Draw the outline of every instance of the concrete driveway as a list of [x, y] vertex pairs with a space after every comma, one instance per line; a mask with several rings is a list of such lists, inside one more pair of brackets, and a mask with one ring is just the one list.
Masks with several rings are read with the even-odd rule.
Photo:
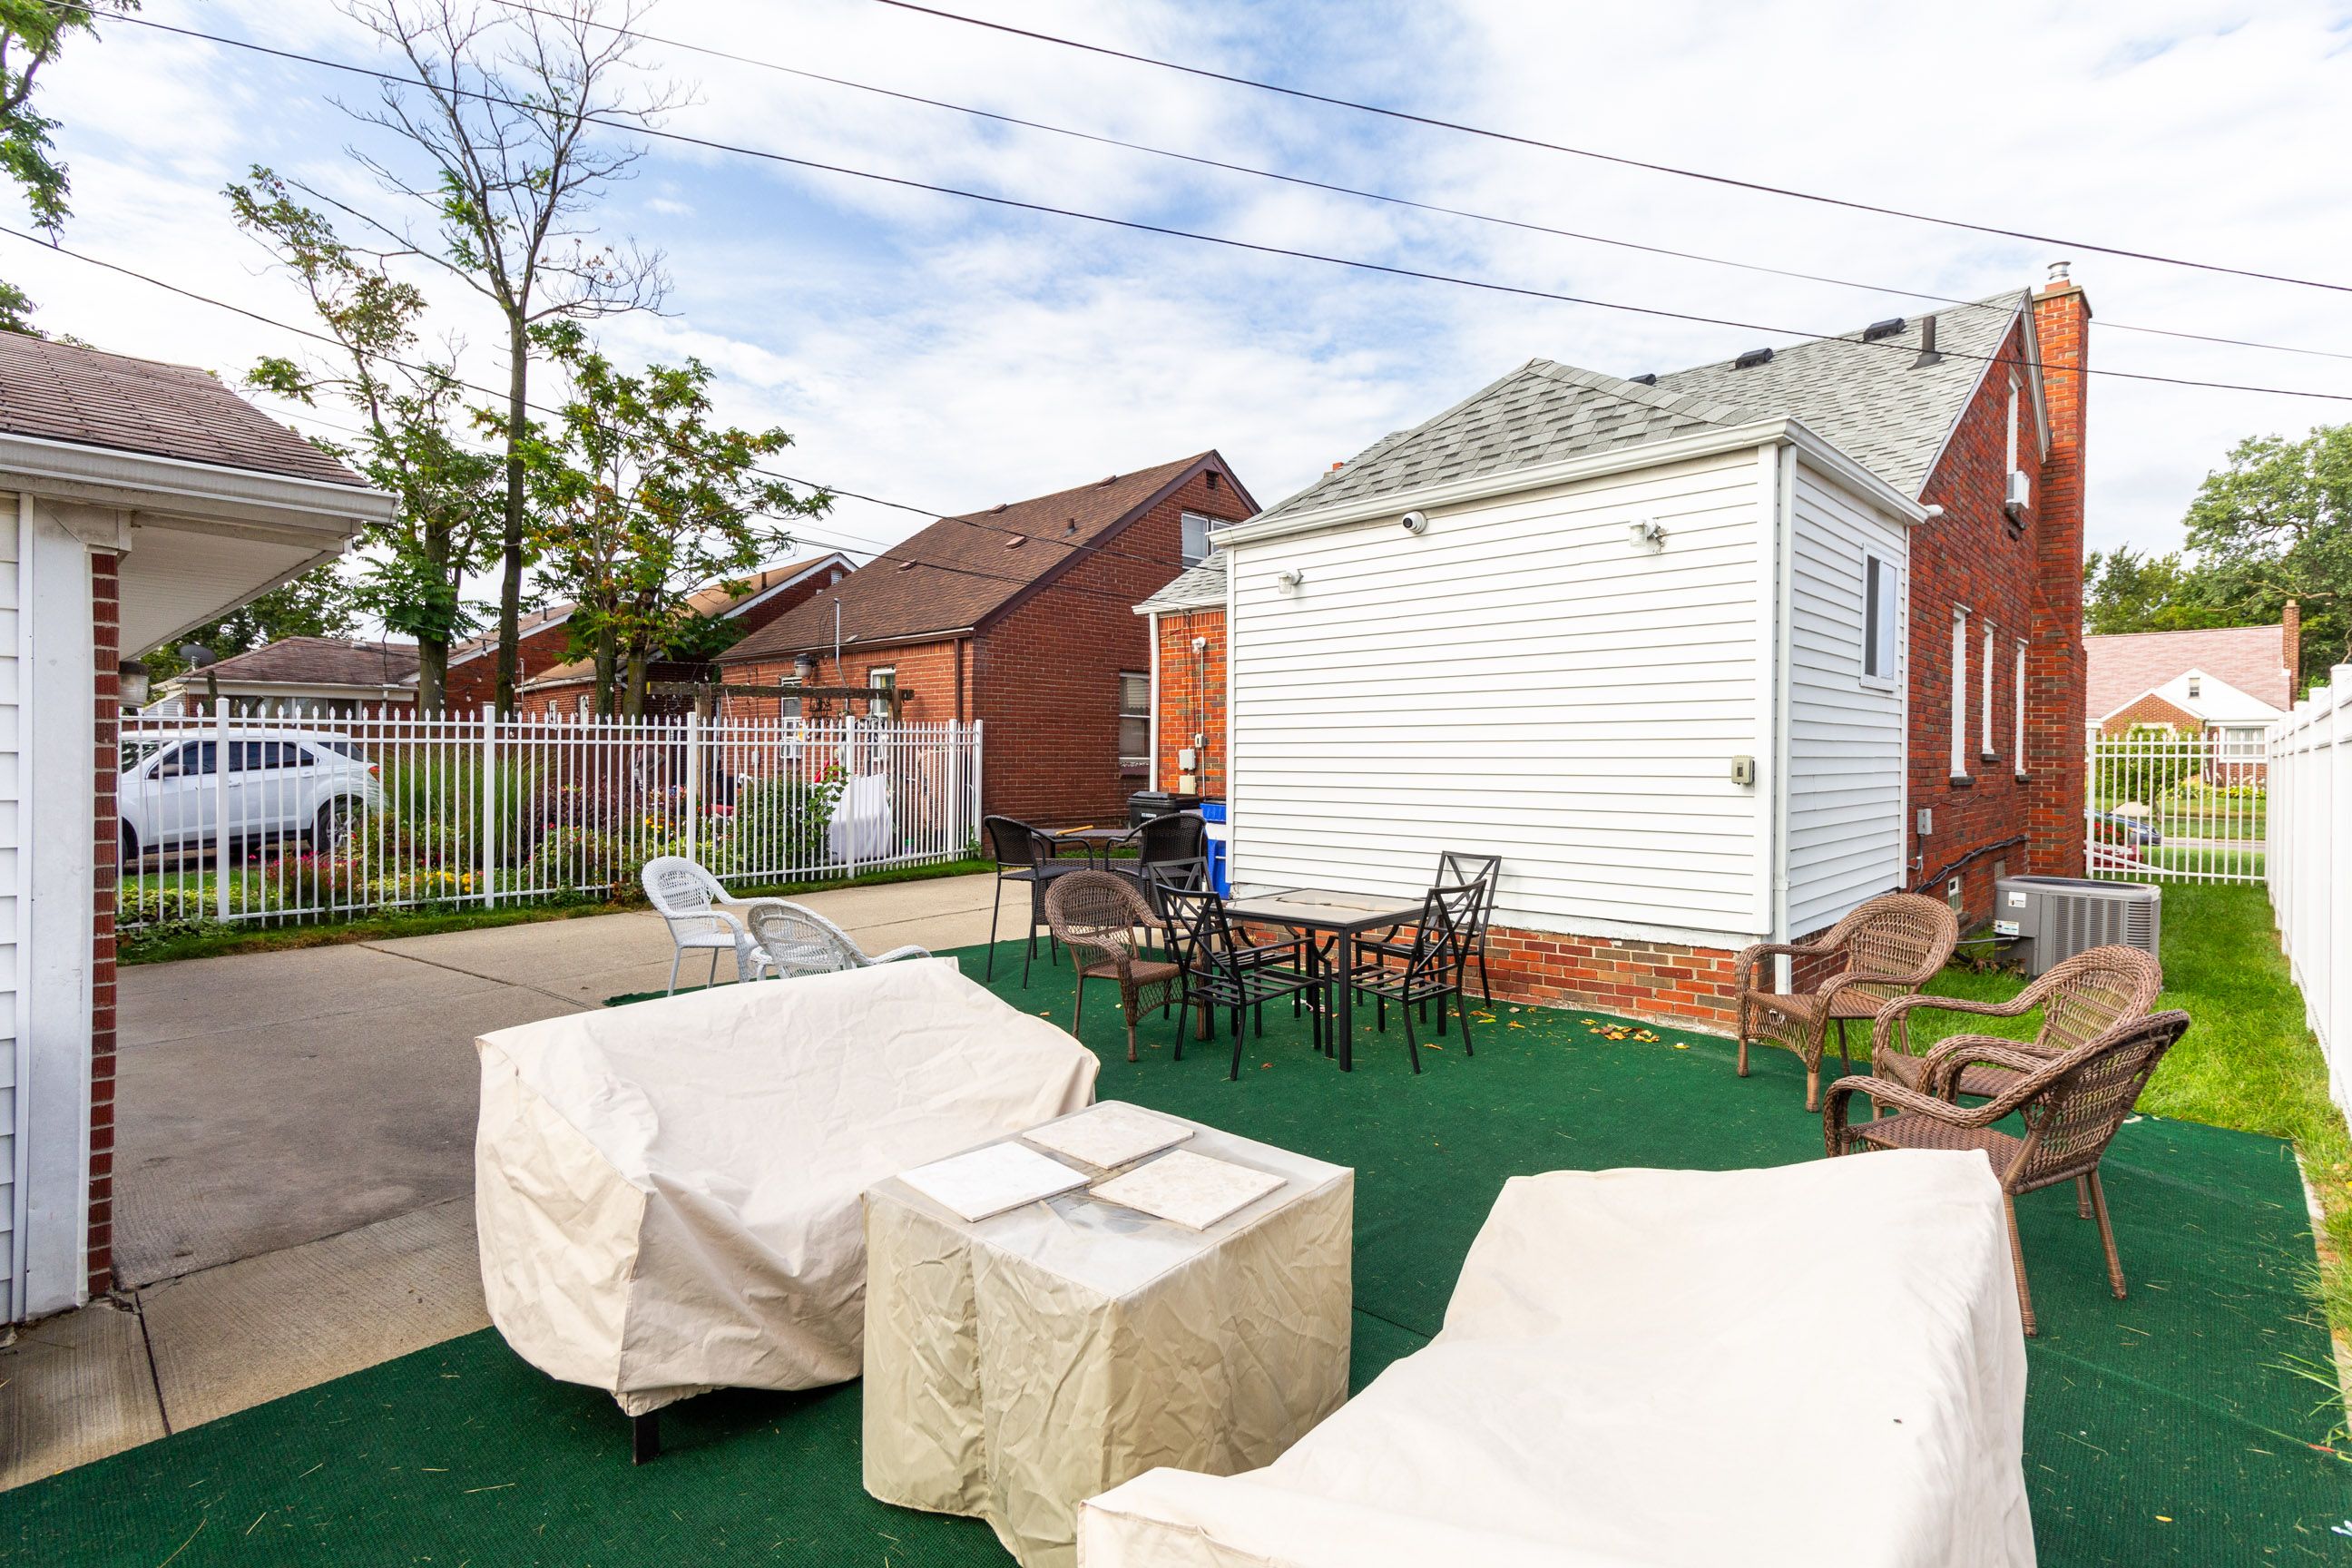
[[[113, 1299], [24, 1328], [0, 1346], [0, 1489], [59, 1470], [486, 1326], [472, 1222], [471, 1159], [477, 1098], [474, 1037], [494, 1028], [597, 1006], [613, 994], [662, 988], [672, 949], [659, 919], [645, 912], [316, 949], [130, 967], [120, 976], [115, 1246], [121, 1288]], [[835, 890], [806, 899], [872, 951], [910, 942], [940, 951], [987, 939], [993, 878], [971, 877]], [[1027, 890], [1016, 883], [1005, 896], [1005, 933], [1023, 929]]]

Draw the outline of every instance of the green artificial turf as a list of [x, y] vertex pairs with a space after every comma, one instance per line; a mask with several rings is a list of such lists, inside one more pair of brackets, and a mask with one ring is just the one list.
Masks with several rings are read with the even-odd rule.
[[[625, 1427], [607, 1396], [537, 1374], [487, 1331], [406, 1357], [7, 1494], [0, 1503], [0, 1562], [187, 1568], [206, 1564], [660, 1564], [718, 1562], [914, 1565], [1008, 1563], [984, 1525], [876, 1505], [858, 1487], [858, 1389], [712, 1395], [673, 1408], [658, 1463], [632, 1469]], [[2297, 1366], [2325, 1365], [2329, 1348], [2300, 1286], [2314, 1259], [2304, 1201], [2288, 1145], [2266, 1137], [2147, 1116], [2124, 1128], [2107, 1163], [2107, 1188], [2133, 1295], [2110, 1298], [2095, 1227], [2075, 1218], [2071, 1189], [2032, 1194], [2019, 1205], [2042, 1337], [2032, 1343], [2026, 1469], [2043, 1565], [2352, 1562], [2352, 1542], [2330, 1531], [2352, 1513], [2352, 1472], [2326, 1444], [2336, 1421]], [[1766, 1052], [1741, 1081], [1727, 1041], [1624, 1026], [1599, 1015], [1496, 1007], [1471, 1059], [1449, 1038], [1412, 1077], [1398, 1031], [1381, 1038], [1363, 1017], [1353, 1075], [1314, 1055], [1286, 1011], [1269, 1011], [1265, 1038], [1246, 1040], [1241, 1082], [1227, 1082], [1228, 1039], [1172, 1052], [1173, 1021], [1146, 1020], [1144, 1060], [1126, 1062], [1121, 1021], [1106, 990], [1091, 1000], [1085, 1038], [1105, 1059], [1098, 1089], [1356, 1167], [1356, 1383], [1435, 1332], [1466, 1248], [1507, 1176], [1557, 1168], [1642, 1165], [1727, 1168], [1820, 1158], [1820, 1121], [1802, 1110], [1802, 1069], [1786, 1053]], [[1068, 961], [1021, 989], [1016, 944], [1003, 944], [993, 986], [1017, 1006], [1067, 1022]], [[1822, 1301], [1818, 1335], [1785, 1352], [1834, 1378], [1867, 1378], [1869, 1367], [1841, 1359], [1840, 1303]], [[1689, 1480], [1743, 1458], [1692, 1411]], [[1823, 1562], [1834, 1562], [1838, 1520], [1823, 1519]], [[1837, 1215], [1821, 1215], [1821, 1246], [1838, 1246]]]

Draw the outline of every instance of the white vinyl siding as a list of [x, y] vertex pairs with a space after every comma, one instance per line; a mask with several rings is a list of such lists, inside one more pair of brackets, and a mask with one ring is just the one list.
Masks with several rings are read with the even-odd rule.
[[[1762, 521], [1771, 502], [1752, 449], [1438, 510], [1421, 538], [1384, 519], [1235, 548], [1232, 586], [1231, 791], [1235, 882], [1411, 895], [1423, 891], [1446, 848], [1502, 855], [1497, 924], [1540, 930], [1734, 942], [1754, 937], [1764, 900], [1764, 824], [1755, 790], [1732, 782], [1732, 759], [1771, 754], [1762, 719], [1759, 595], [1769, 580]], [[1662, 551], [1633, 545], [1629, 527], [1646, 519], [1666, 531]], [[1286, 571], [1302, 574], [1295, 592], [1277, 585]]]
[[7, 496], [0, 521], [0, 1323], [14, 1322], [20, 1315], [16, 1275], [17, 1038], [20, 1027], [19, 967], [25, 952], [21, 944], [24, 905], [21, 853], [23, 840], [22, 675], [20, 648], [18, 521], [14, 498]]
[[[1903, 879], [1906, 686], [1904, 677], [1906, 527], [1857, 495], [1801, 463], [1795, 478], [1791, 541], [1787, 848], [1788, 930], [1798, 937], [1826, 926], [1867, 899], [1897, 887]], [[1880, 569], [1885, 616], [1883, 679], [1869, 679], [1867, 610], [1873, 563]]]

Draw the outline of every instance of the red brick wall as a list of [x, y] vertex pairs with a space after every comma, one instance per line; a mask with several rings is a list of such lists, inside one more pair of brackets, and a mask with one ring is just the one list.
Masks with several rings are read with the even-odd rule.
[[2031, 811], [2032, 866], [2040, 874], [2083, 876], [2087, 662], [2083, 638], [2083, 559], [2084, 538], [2088, 301], [2080, 287], [2053, 283], [2038, 294], [2032, 308], [2053, 436], [2036, 489], [2041, 564], [2032, 645], [2029, 658], [2029, 744], [2035, 753], [2036, 781]]
[[[1940, 899], [1952, 877], [1961, 879], [1964, 925], [1991, 919], [1993, 879], [2000, 869], [2079, 876], [2084, 744], [2080, 595], [2082, 536], [2079, 432], [2061, 437], [2079, 404], [2061, 404], [2059, 377], [2045, 389], [2053, 425], [2050, 458], [2041, 461], [2028, 383], [2021, 404], [2019, 465], [2035, 479], [2020, 528], [2005, 515], [2010, 365], [2028, 378], [2021, 329], [2011, 332], [1920, 498], [1944, 512], [1914, 531], [1910, 556], [1911, 671], [1910, 798], [1914, 886]], [[2027, 638], [2026, 756], [2016, 755], [2015, 647], [2020, 637]], [[1954, 691], [1953, 619], [1955, 605], [1969, 609], [1966, 691]], [[1991, 749], [1983, 748], [1984, 631], [1992, 628]], [[1965, 703], [1965, 772], [1952, 773], [1950, 742], [1955, 698]], [[1916, 812], [1932, 811], [1932, 832], [1917, 834]]]
[[1622, 1016], [1728, 1032], [1737, 1026], [1732, 987], [1734, 952], [1637, 940], [1580, 936], [1496, 927], [1489, 931], [1488, 960], [1494, 994], [1516, 1001], [1593, 1009]]
[[119, 882], [120, 825], [117, 811], [120, 633], [119, 557], [108, 552], [91, 552], [91, 609], [94, 679], [92, 981], [89, 1188], [86, 1261], [87, 1290], [95, 1297], [111, 1287], [111, 1208], [115, 1121], [115, 1072], [117, 1039], [115, 907]]
[[[829, 653], [818, 656], [812, 685], [866, 687], [873, 670], [893, 668], [897, 686], [906, 693], [901, 714], [908, 721], [930, 722], [971, 719], [969, 667], [966, 662], [964, 701], [959, 710], [957, 674], [959, 639], [948, 639], [845, 652], [837, 667]], [[781, 714], [781, 682], [794, 672], [794, 659], [787, 658], [722, 666], [723, 679], [729, 684], [775, 685], [780, 688], [779, 699], [729, 693], [720, 700], [723, 716], [774, 720]], [[810, 700], [803, 709], [806, 718], [839, 718], [844, 703], [838, 700]], [[866, 701], [850, 699], [849, 707], [861, 717], [869, 710]]]
[[[1160, 615], [1159, 625], [1158, 768], [1160, 788], [1172, 791], [1181, 788], [1180, 752], [1200, 736], [1195, 788], [1207, 799], [1223, 799], [1226, 790], [1227, 687], [1225, 616], [1222, 607]], [[1192, 644], [1202, 638], [1207, 646], [1196, 654]]]
[[742, 637], [779, 619], [783, 615], [831, 586], [835, 579], [831, 571], [818, 573], [808, 579], [744, 611], [734, 618]]
[[2137, 724], [2159, 725], [2185, 734], [2201, 732], [2201, 721], [2164, 699], [2151, 694], [2120, 710], [2102, 723], [2101, 731], [2108, 736], [2128, 734]]
[[[495, 646], [477, 657], [449, 668], [446, 686], [446, 710], [453, 714], [475, 714], [482, 705], [495, 700], [498, 658]], [[569, 622], [561, 622], [538, 628], [520, 638], [518, 647], [521, 682], [569, 660]]]

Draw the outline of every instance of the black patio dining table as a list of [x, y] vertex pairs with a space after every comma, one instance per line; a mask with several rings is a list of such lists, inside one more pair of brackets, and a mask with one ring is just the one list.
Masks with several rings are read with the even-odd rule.
[[1418, 921], [1424, 910], [1424, 900], [1312, 889], [1298, 889], [1232, 897], [1225, 903], [1227, 920], [1276, 925], [1316, 937], [1329, 937], [1332, 946], [1333, 1008], [1339, 1068], [1352, 1071], [1352, 988], [1348, 981], [1354, 970], [1354, 939], [1366, 932]]

